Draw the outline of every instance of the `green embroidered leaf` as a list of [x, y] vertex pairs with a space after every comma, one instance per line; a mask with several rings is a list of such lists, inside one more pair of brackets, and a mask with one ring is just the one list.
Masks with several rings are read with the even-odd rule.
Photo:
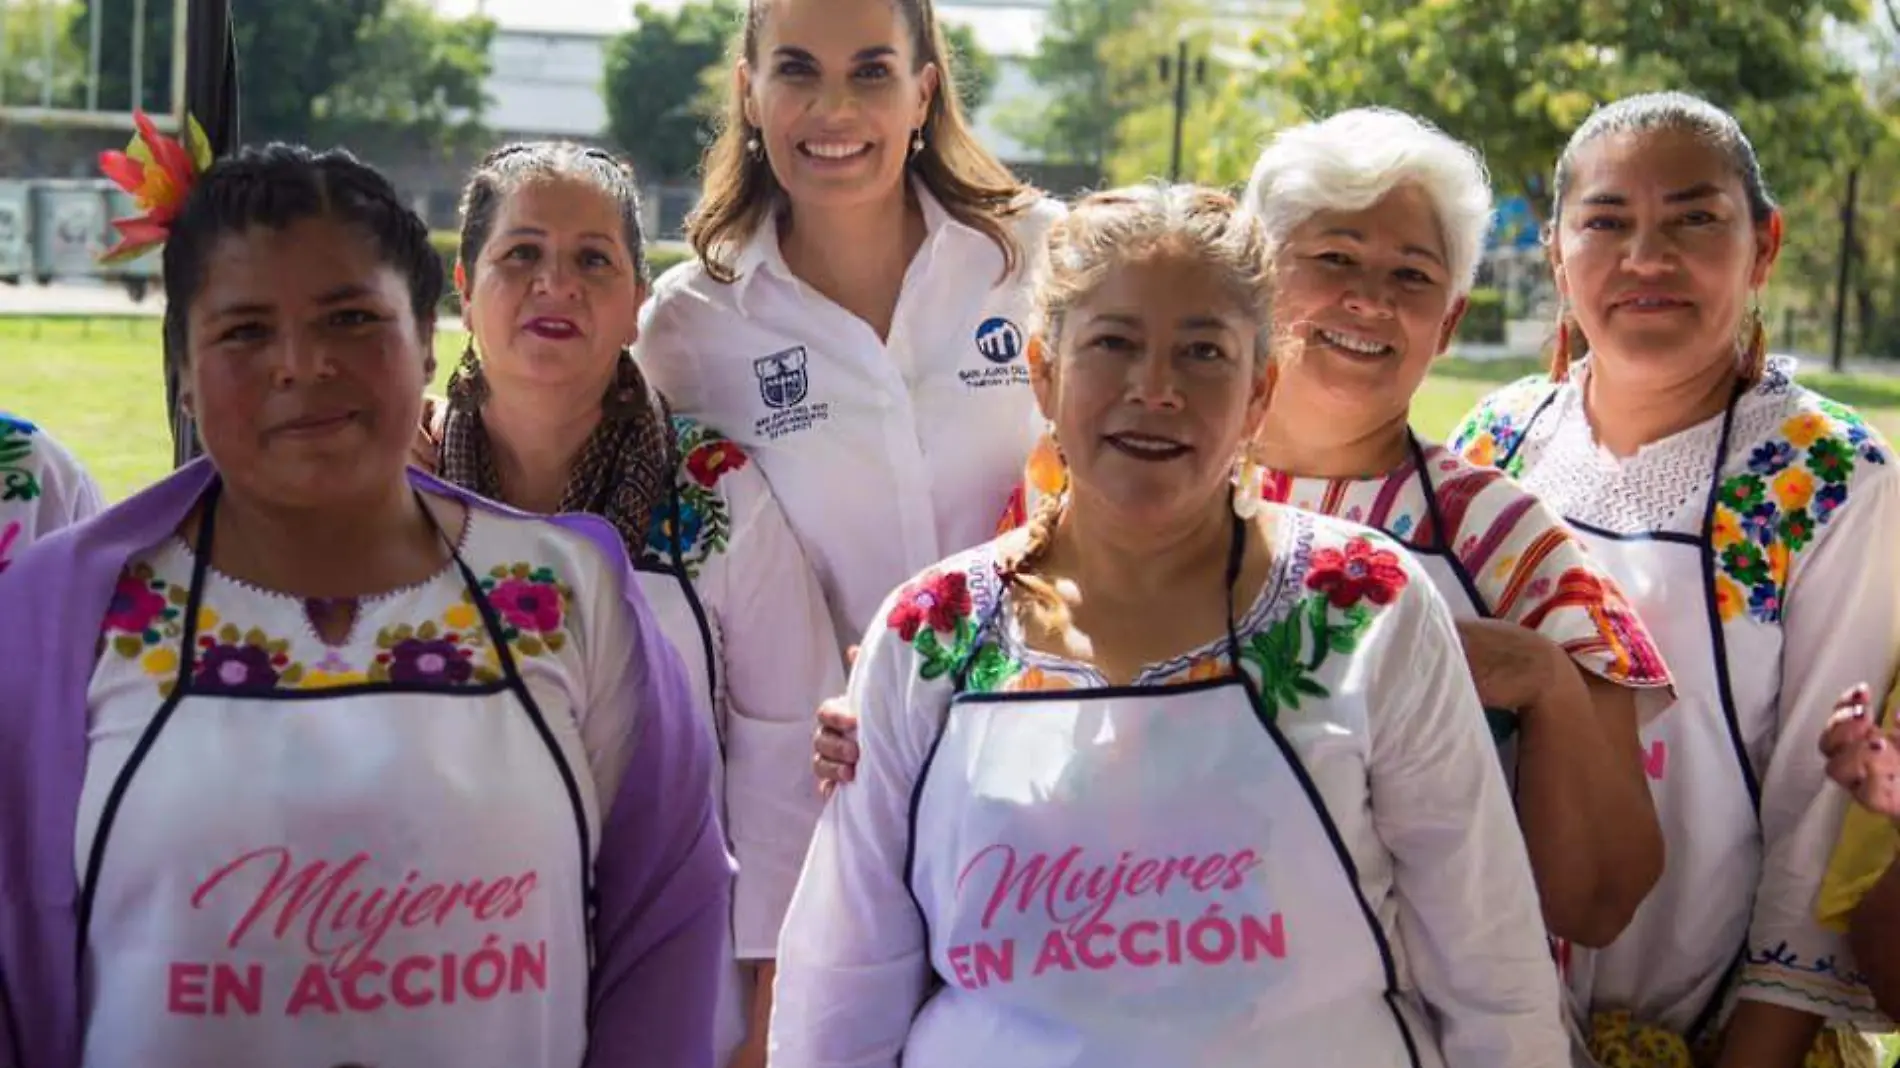
[[1326, 687], [1306, 676], [1302, 675], [1294, 677], [1291, 681], [1292, 687], [1299, 693], [1306, 696], [1324, 698], [1330, 696], [1330, 692]]
[[188, 602], [189, 594], [186, 589], [176, 586], [168, 586], [165, 591], [167, 600], [174, 605], [183, 606]]
[[421, 639], [427, 641], [435, 640], [439, 633], [439, 629], [434, 621], [426, 621], [416, 628], [416, 636]]
[[516, 644], [516, 648], [521, 654], [531, 657], [543, 655], [545, 647], [540, 639], [532, 635], [522, 635]]
[[283, 670], [279, 676], [280, 683], [287, 686], [295, 686], [304, 678], [304, 670], [302, 665], [293, 663]]
[[267, 647], [268, 639], [266, 635], [261, 629], [251, 628], [243, 633], [243, 644], [253, 647], [262, 648]]
[[1020, 668], [994, 643], [986, 643], [975, 653], [969, 671], [969, 687], [972, 692], [985, 693], [995, 692], [1017, 673]]
[[144, 648], [144, 642], [137, 636], [121, 634], [112, 640], [112, 648], [120, 656], [127, 659], [134, 659], [138, 657]]
[[566, 644], [566, 636], [564, 632], [556, 631], [543, 636], [546, 646], [551, 652], [560, 652]]
[[217, 637], [222, 644], [229, 645], [238, 645], [242, 638], [242, 633], [235, 625], [227, 623], [218, 630]]

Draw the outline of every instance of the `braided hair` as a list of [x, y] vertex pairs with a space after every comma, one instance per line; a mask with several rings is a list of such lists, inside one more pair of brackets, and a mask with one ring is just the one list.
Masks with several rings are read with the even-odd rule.
[[427, 226], [400, 198], [385, 176], [344, 150], [315, 151], [303, 146], [276, 143], [242, 150], [213, 164], [197, 181], [175, 219], [163, 251], [163, 275], [167, 305], [164, 317], [164, 343], [168, 367], [183, 367], [189, 351], [189, 307], [204, 285], [212, 252], [223, 237], [261, 227], [278, 231], [307, 218], [328, 218], [355, 225], [373, 241], [383, 260], [407, 279], [412, 307], [419, 329], [433, 324], [446, 279], [441, 260], [429, 242]]
[[[1230, 297], [1255, 313], [1253, 364], [1256, 375], [1264, 373], [1272, 351], [1271, 315], [1273, 276], [1264, 225], [1226, 193], [1193, 185], [1152, 183], [1088, 195], [1051, 228], [1046, 240], [1047, 252], [1035, 291], [1039, 338], [1055, 360], [1067, 316], [1118, 267], [1159, 259], [1193, 262], [1212, 268]], [[1063, 491], [1046, 495], [1026, 524], [1023, 544], [1000, 561], [1002, 581], [1025, 594], [1027, 616], [1045, 626], [1058, 630], [1067, 610], [1053, 588], [1026, 572], [1049, 548], [1067, 500], [1066, 470]]]

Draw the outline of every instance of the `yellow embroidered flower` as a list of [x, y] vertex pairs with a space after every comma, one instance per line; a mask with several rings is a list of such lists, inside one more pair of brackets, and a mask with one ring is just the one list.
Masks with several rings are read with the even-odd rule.
[[1829, 421], [1823, 414], [1816, 412], [1807, 412], [1790, 418], [1782, 427], [1783, 434], [1793, 446], [1799, 449], [1806, 449], [1815, 441], [1829, 433]]
[[197, 629], [200, 634], [211, 633], [219, 626], [221, 620], [217, 613], [210, 608], [201, 606], [198, 618]]
[[1738, 516], [1729, 508], [1719, 505], [1715, 510], [1711, 531], [1712, 547], [1719, 553], [1731, 545], [1741, 540], [1743, 536]]
[[1475, 465], [1483, 467], [1492, 466], [1495, 462], [1496, 452], [1494, 439], [1490, 433], [1486, 432], [1476, 436], [1466, 448], [1465, 453], [1468, 460]]
[[1768, 567], [1772, 582], [1777, 588], [1785, 589], [1790, 565], [1790, 551], [1785, 541], [1777, 537], [1768, 547], [1767, 552]]
[[456, 630], [466, 630], [475, 626], [479, 621], [479, 612], [473, 605], [464, 602], [453, 605], [444, 612], [443, 621], [447, 626]]
[[143, 656], [140, 662], [141, 667], [149, 675], [160, 678], [172, 678], [179, 669], [179, 655], [173, 646], [163, 644], [153, 648]]
[[1725, 575], [1719, 575], [1716, 579], [1716, 596], [1718, 612], [1722, 620], [1727, 621], [1739, 618], [1747, 607], [1747, 596], [1741, 586]]
[[1772, 484], [1775, 495], [1783, 511], [1794, 511], [1806, 507], [1812, 498], [1815, 486], [1813, 477], [1805, 469], [1790, 467], [1775, 477]]

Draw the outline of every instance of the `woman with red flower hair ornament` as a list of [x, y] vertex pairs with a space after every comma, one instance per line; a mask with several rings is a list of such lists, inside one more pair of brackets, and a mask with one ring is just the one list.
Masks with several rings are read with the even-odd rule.
[[0, 577], [0, 788], [0, 1063], [9, 1068], [222, 1068], [284, 1064], [507, 1065], [511, 1068], [714, 1068], [714, 1010], [730, 961], [732, 871], [713, 799], [719, 754], [675, 654], [643, 596], [617, 528], [594, 515], [537, 516], [506, 508], [410, 468], [445, 273], [424, 225], [384, 177], [346, 153], [275, 144], [240, 150], [163, 195], [164, 350], [207, 455], [95, 517], [34, 543]]
[[778, 929], [822, 801], [808, 777], [810, 708], [843, 688], [844, 672], [824, 595], [763, 474], [740, 447], [696, 420], [674, 416], [629, 355], [648, 285], [637, 185], [630, 167], [601, 150], [563, 143], [523, 143], [499, 149], [479, 165], [464, 194], [458, 285], [471, 335], [445, 404], [427, 428], [416, 458], [452, 483], [532, 512], [590, 512], [611, 520], [635, 558], [642, 589], [686, 665], [693, 693], [725, 759], [714, 785], [729, 846], [739, 862], [731, 922], [732, 969], [717, 1015], [720, 1065], [762, 1068]]
[[1063, 446], [1071, 482], [1020, 529], [933, 566], [890, 596], [863, 638], [846, 699], [861, 728], [858, 775], [825, 809], [783, 930], [770, 1042], [773, 1067], [1026, 1068], [1352, 1064], [1361, 1068], [1559, 1068], [1571, 1057], [1527, 856], [1448, 609], [1422, 570], [1396, 542], [1370, 529], [1233, 493], [1235, 466], [1267, 407], [1270, 280], [1262, 229], [1225, 194], [1191, 187], [1147, 186], [1086, 197], [1051, 231], [1030, 358], [1037, 401]]

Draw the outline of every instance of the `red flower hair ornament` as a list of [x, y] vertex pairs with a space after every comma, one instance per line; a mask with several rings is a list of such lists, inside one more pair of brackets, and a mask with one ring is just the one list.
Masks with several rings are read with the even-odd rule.
[[132, 259], [167, 241], [171, 225], [200, 175], [212, 165], [213, 156], [207, 134], [194, 117], [186, 116], [183, 142], [161, 133], [145, 112], [134, 111], [134, 120], [138, 131], [124, 152], [108, 151], [100, 154], [100, 167], [105, 176], [134, 198], [142, 214], [112, 221], [121, 239], [100, 258], [102, 263], [112, 264]]

